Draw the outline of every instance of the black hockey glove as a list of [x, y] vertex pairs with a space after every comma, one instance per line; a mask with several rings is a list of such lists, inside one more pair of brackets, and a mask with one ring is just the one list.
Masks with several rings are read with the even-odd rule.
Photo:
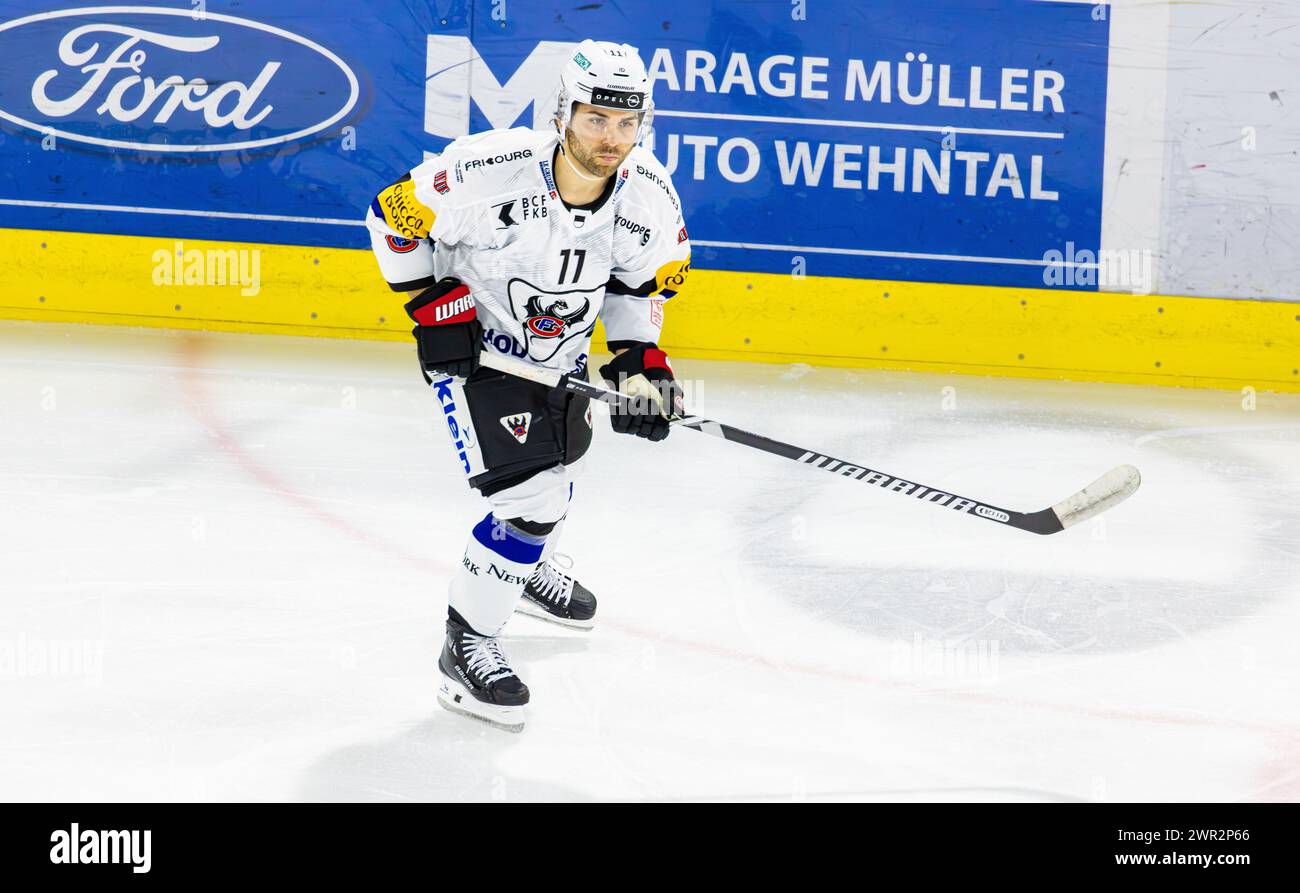
[[625, 407], [610, 406], [611, 422], [615, 431], [658, 441], [667, 437], [670, 430], [670, 421], [685, 415], [683, 390], [674, 379], [666, 355], [652, 343], [639, 343], [620, 354], [598, 370], [605, 381], [630, 398]]
[[476, 307], [469, 289], [456, 277], [444, 277], [439, 282], [406, 303], [405, 310], [416, 323], [412, 333], [416, 340], [421, 368], [426, 381], [432, 382], [431, 374], [442, 374], [465, 378], [478, 369], [484, 327], [476, 318]]

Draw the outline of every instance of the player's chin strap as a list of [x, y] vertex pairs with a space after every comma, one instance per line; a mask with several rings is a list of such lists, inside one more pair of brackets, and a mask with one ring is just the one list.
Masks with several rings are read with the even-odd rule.
[[[916, 483], [914, 479], [902, 479], [883, 472], [693, 415], [678, 416], [674, 413], [668, 416], [674, 427], [685, 427], [797, 462], [840, 477], [872, 484], [879, 488], [969, 516], [1039, 534], [1053, 534], [1095, 516], [1125, 500], [1137, 490], [1141, 480], [1138, 469], [1129, 465], [1118, 466], [1080, 491], [1051, 507], [1027, 513], [1002, 508]], [[508, 356], [486, 351], [480, 354], [481, 365], [606, 403], [621, 406], [628, 400], [627, 396], [592, 383], [584, 377], [574, 377]]]
[[571, 161], [565, 148], [567, 133], [561, 136], [559, 147], [559, 153], [563, 158], [573, 172], [581, 178], [588, 181], [599, 181], [607, 179], [607, 177], [594, 176], [584, 173]]

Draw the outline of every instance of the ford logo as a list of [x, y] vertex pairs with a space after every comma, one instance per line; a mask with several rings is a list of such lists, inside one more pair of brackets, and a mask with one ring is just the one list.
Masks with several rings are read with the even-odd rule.
[[100, 146], [156, 152], [197, 153], [253, 149], [291, 142], [329, 129], [352, 111], [360, 98], [357, 76], [336, 54], [309, 39], [263, 23], [222, 14], [152, 7], [104, 6], [40, 13], [0, 24], [0, 118], [44, 135]]

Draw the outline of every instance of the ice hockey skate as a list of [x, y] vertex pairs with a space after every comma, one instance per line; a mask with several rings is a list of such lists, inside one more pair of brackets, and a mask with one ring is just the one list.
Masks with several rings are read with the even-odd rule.
[[448, 615], [446, 640], [438, 664], [441, 676], [438, 701], [444, 708], [485, 722], [506, 731], [519, 732], [524, 728], [524, 706], [529, 702], [529, 691], [509, 665], [496, 638], [477, 634], [466, 625], [454, 608]]
[[593, 627], [597, 603], [593, 593], [561, 569], [553, 558], [540, 563], [526, 584], [515, 611], [569, 628], [587, 630]]

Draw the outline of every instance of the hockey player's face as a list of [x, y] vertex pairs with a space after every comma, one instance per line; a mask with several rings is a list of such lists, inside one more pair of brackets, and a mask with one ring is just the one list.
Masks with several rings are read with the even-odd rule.
[[640, 114], [613, 110], [579, 103], [573, 113], [568, 132], [567, 145], [574, 159], [594, 175], [605, 177], [613, 175], [634, 146], [640, 123]]

